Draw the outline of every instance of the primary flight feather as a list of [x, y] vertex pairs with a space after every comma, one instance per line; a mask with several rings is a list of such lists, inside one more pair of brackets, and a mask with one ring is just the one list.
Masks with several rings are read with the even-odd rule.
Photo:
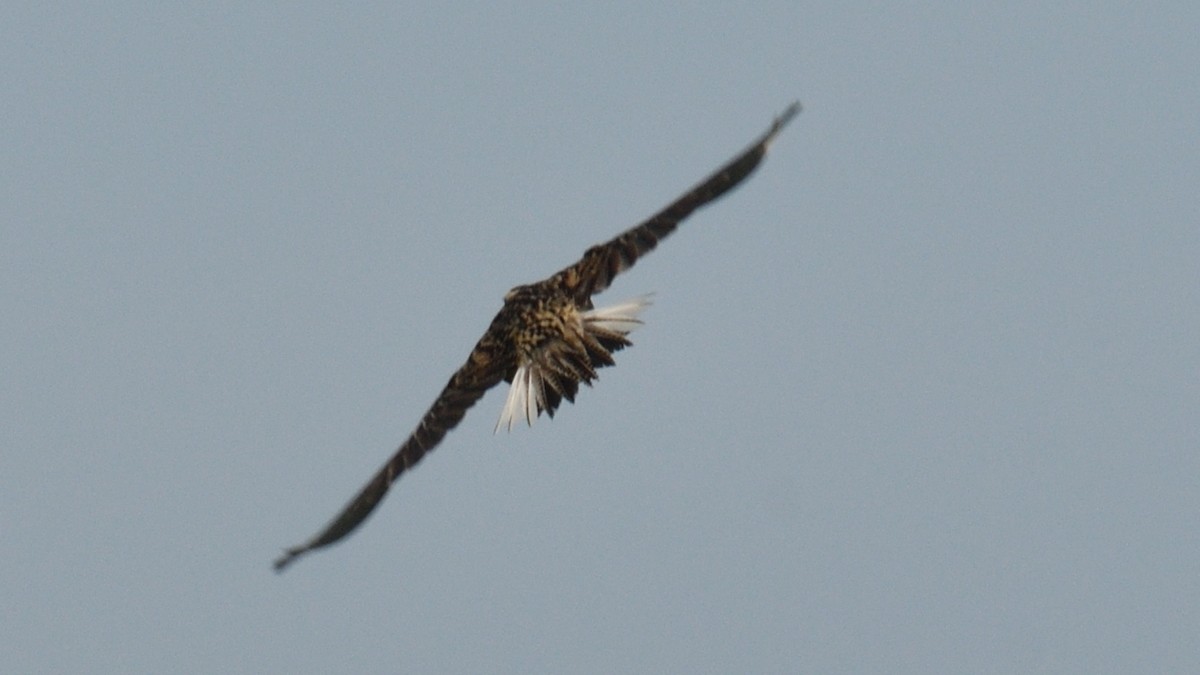
[[654, 216], [607, 242], [588, 249], [579, 261], [540, 282], [515, 287], [505, 295], [504, 304], [468, 357], [466, 363], [456, 371], [408, 439], [330, 523], [307, 542], [288, 549], [273, 565], [279, 572], [305, 553], [337, 542], [358, 527], [379, 504], [394, 481], [424, 457], [461, 421], [467, 411], [489, 389], [505, 380], [511, 385], [496, 428], [507, 427], [522, 419], [531, 424], [543, 411], [552, 417], [563, 399], [573, 402], [580, 383], [591, 385], [599, 368], [615, 364], [612, 353], [632, 344], [626, 336], [639, 324], [638, 314], [649, 303], [645, 297], [602, 308], [594, 308], [592, 297], [609, 287], [614, 277], [651, 250], [697, 208], [714, 201], [745, 180], [757, 168], [772, 141], [801, 108], [795, 102], [774, 120], [770, 128], [744, 151]]

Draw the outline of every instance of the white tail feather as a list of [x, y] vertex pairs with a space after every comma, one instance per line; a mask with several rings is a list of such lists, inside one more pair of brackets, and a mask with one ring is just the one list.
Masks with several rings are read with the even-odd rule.
[[523, 417], [530, 427], [545, 405], [544, 392], [544, 384], [536, 364], [525, 364], [518, 367], [510, 386], [506, 400], [494, 431], [498, 432], [501, 428], [511, 431], [513, 425]]
[[494, 431], [498, 432], [503, 427], [511, 431], [513, 424], [525, 407], [525, 399], [527, 395], [527, 366], [521, 366], [517, 371], [510, 385], [505, 403]]
[[585, 323], [593, 324], [599, 328], [624, 334], [629, 333], [642, 323], [637, 317], [645, 308], [651, 304], [650, 295], [648, 294], [610, 306], [588, 310], [582, 314]]

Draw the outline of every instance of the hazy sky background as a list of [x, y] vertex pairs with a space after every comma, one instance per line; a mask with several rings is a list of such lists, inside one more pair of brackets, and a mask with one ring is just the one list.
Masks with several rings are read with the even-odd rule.
[[[0, 660], [11, 673], [948, 672], [999, 673], [1200, 672], [1200, 8], [1194, 3], [880, 3], [709, 3], [672, 6], [466, 3], [425, 11], [378, 5], [7, 3], [0, 14]], [[538, 280], [665, 204], [749, 143], [794, 98], [806, 106], [747, 185], [698, 214], [599, 300], [657, 292], [633, 347], [550, 423], [493, 436], [504, 392], [492, 391], [351, 538], [275, 576], [271, 559], [324, 525], [412, 429], [515, 284]]]

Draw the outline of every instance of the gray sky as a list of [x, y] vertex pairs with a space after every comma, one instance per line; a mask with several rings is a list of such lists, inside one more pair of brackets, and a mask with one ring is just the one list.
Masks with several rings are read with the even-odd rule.
[[[343, 11], [311, 6], [7, 5], [0, 14], [0, 564], [0, 660], [9, 672], [951, 672], [1200, 672], [1200, 357], [1200, 133], [1200, 12], [1195, 3], [1010, 3], [1000, 6], [780, 2], [649, 9], [634, 3], [587, 9], [486, 3], [420, 12], [383, 5]], [[351, 538], [275, 576], [270, 560], [323, 525], [406, 436], [516, 284], [540, 279], [663, 205], [750, 142], [794, 98], [806, 106], [749, 183], [694, 218], [599, 300], [657, 293], [633, 348], [552, 422], [493, 436], [504, 391], [494, 390]]]

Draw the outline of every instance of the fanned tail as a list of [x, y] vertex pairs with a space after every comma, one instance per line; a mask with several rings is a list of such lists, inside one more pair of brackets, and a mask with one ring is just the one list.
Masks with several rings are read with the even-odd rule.
[[577, 346], [565, 340], [556, 340], [541, 348], [534, 358], [518, 366], [511, 382], [507, 397], [494, 431], [504, 428], [511, 431], [513, 425], [523, 418], [529, 426], [544, 411], [551, 417], [563, 399], [573, 402], [580, 382], [589, 386], [596, 377], [596, 369], [615, 364], [611, 354], [631, 344], [626, 336], [642, 323], [637, 317], [651, 303], [649, 294], [610, 306], [590, 309], [580, 313], [581, 327]]

